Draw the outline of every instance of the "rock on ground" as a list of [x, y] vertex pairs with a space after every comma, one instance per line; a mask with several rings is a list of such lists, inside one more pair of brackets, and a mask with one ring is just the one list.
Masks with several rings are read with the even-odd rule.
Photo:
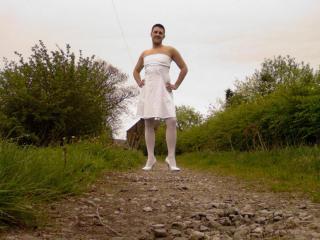
[[94, 239], [110, 239], [117, 240], [138, 239], [142, 240], [157, 239], [174, 239], [178, 240], [197, 239], [236, 239], [240, 240], [249, 239], [300, 239], [313, 240], [320, 239], [320, 205], [292, 194], [279, 194], [258, 191], [248, 187], [234, 178], [217, 176], [205, 173], [183, 169], [181, 172], [169, 172], [164, 164], [159, 163], [155, 170], [147, 172], [140, 170], [129, 172], [109, 172], [101, 179], [91, 187], [90, 191], [81, 196], [68, 198], [44, 207], [43, 211], [48, 212], [48, 222], [45, 226], [33, 231], [20, 229], [15, 229], [0, 235], [0, 239], [16, 240], [41, 239], [81, 239], [85, 240]]

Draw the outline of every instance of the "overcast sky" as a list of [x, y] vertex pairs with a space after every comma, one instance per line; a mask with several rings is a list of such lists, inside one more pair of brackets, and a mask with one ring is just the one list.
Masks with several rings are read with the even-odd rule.
[[[57, 45], [64, 47], [68, 42], [76, 53], [80, 48], [85, 56], [95, 55], [99, 58], [109, 62], [129, 75], [129, 83], [135, 84], [132, 75], [132, 70], [140, 54], [143, 50], [151, 47], [150, 28], [155, 23], [162, 23], [166, 28], [166, 37], [164, 44], [173, 46], [181, 53], [189, 68], [189, 73], [179, 89], [174, 94], [176, 105], [184, 104], [192, 106], [202, 113], [206, 113], [210, 104], [216, 104], [218, 98], [223, 99], [225, 89], [232, 88], [236, 79], [243, 80], [246, 76], [250, 76], [260, 65], [265, 58], [272, 58], [277, 55], [291, 55], [299, 61], [310, 63], [316, 70], [320, 64], [320, 0], [163, 0], [159, 1], [151, 0], [114, 0], [114, 6], [111, 0], [0, 0], [0, 57], [14, 58], [13, 51], [18, 51], [26, 56], [30, 55], [30, 48], [40, 40], [43, 40], [49, 49], [55, 49]], [[131, 106], [132, 115], [127, 117], [120, 136], [125, 137], [125, 131], [134, 121], [135, 106]], [[178, 72], [177, 67], [173, 64], [171, 70], [172, 81], [175, 82]]]

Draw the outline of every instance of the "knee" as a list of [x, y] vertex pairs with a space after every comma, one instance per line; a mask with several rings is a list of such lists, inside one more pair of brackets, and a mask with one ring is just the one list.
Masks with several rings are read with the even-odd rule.
[[166, 123], [167, 127], [174, 128], [176, 128], [177, 121], [176, 118], [168, 118], [167, 120], [166, 118]]
[[145, 122], [145, 127], [148, 128], [154, 128], [154, 120], [152, 119], [146, 119]]

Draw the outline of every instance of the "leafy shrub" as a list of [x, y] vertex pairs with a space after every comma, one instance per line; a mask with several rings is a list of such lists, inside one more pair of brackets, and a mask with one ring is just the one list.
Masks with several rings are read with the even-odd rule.
[[[266, 60], [263, 65], [261, 72], [257, 71], [252, 78], [247, 78], [248, 82], [240, 83], [234, 93], [227, 91], [228, 95], [225, 108], [224, 108], [210, 116], [204, 123], [199, 126], [193, 127], [180, 133], [177, 149], [181, 152], [187, 152], [206, 149], [215, 150], [265, 150], [273, 148], [295, 145], [311, 145], [320, 143], [320, 93], [319, 70], [315, 75], [308, 65], [300, 64], [296, 64], [290, 57], [284, 58], [279, 57], [273, 60]], [[270, 84], [268, 88], [262, 88], [262, 74], [267, 74], [272, 77], [268, 80]]]
[[32, 47], [32, 54], [26, 62], [20, 53], [16, 53], [20, 60], [16, 62], [6, 60], [4, 69], [0, 71], [0, 116], [1, 120], [0, 129], [2, 136], [16, 139], [19, 143], [28, 144], [46, 145], [59, 140], [63, 137], [97, 135], [105, 130], [116, 127], [120, 115], [127, 107], [126, 101], [136, 95], [131, 87], [124, 87], [123, 83], [127, 80], [127, 76], [111, 65], [103, 61], [96, 61], [94, 56], [83, 58], [81, 51], [78, 61], [74, 53], [70, 51], [70, 46], [66, 45], [66, 51], [60, 49], [49, 52], [41, 40], [39, 44]]

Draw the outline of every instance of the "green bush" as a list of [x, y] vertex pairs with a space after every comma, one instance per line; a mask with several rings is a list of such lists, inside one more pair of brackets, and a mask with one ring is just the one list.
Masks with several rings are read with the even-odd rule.
[[[217, 150], [263, 150], [294, 145], [311, 145], [320, 143], [320, 94], [319, 73], [310, 75], [309, 67], [304, 65], [294, 64], [291, 60], [285, 68], [285, 62], [280, 63], [278, 58], [274, 64], [270, 76], [276, 76], [278, 80], [274, 82], [270, 80], [273, 84], [269, 91], [264, 91], [263, 94], [258, 92], [251, 94], [253, 89], [248, 87], [254, 85], [244, 83], [237, 93], [233, 95], [228, 91], [228, 101], [226, 107], [210, 116], [204, 123], [199, 126], [193, 127], [180, 133], [177, 148], [181, 152], [187, 152], [206, 149]], [[247, 86], [250, 98], [239, 101], [237, 94], [246, 92], [242, 86]], [[265, 74], [268, 68], [273, 64], [268, 59], [263, 70]], [[236, 102], [231, 101], [235, 96]]]
[[112, 128], [116, 126], [120, 113], [127, 108], [126, 101], [135, 95], [133, 89], [122, 85], [128, 77], [106, 62], [94, 60], [94, 56], [83, 58], [81, 51], [77, 61], [75, 54], [70, 51], [70, 46], [66, 45], [66, 52], [60, 49], [49, 52], [41, 40], [39, 45], [32, 46], [32, 53], [27, 62], [18, 52], [19, 62], [5, 62], [5, 67], [0, 72], [0, 134], [4, 137], [9, 137], [15, 139], [22, 144], [46, 145], [59, 140], [64, 136], [69, 139], [73, 136], [89, 136], [98, 135], [107, 128]]
[[295, 59], [289, 56], [284, 57], [282, 56], [278, 56], [271, 59], [265, 59], [261, 65], [261, 69], [255, 71], [253, 75], [246, 78], [245, 81], [236, 81], [235, 86], [236, 88], [233, 92], [229, 89], [226, 90], [226, 106], [235, 105], [246, 102], [254, 101], [256, 97], [265, 96], [273, 92], [281, 85], [289, 85], [294, 83], [298, 81], [302, 83], [308, 84], [314, 81], [314, 77], [313, 70], [309, 65], [303, 62], [297, 63]]

